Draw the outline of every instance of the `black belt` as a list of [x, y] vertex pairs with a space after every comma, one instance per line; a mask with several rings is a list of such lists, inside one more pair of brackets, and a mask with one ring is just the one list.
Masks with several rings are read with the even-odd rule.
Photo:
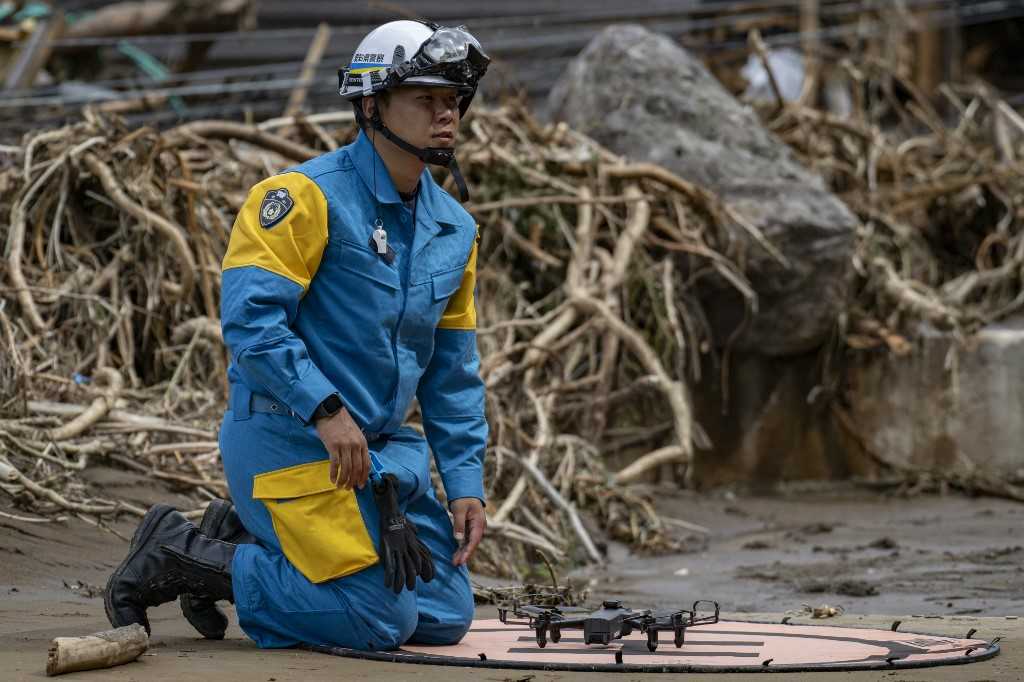
[[[289, 415], [301, 420], [293, 411], [281, 402], [273, 398], [260, 394], [252, 393], [250, 400], [250, 411], [264, 413]], [[385, 443], [395, 434], [375, 432], [363, 432], [368, 443]]]

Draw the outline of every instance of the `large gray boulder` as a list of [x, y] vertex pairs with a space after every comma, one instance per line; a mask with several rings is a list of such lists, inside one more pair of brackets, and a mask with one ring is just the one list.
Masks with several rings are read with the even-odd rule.
[[[737, 349], [772, 356], [800, 354], [816, 347], [825, 339], [844, 303], [850, 268], [856, 217], [824, 185], [820, 177], [797, 162], [788, 147], [764, 128], [754, 112], [731, 96], [695, 57], [667, 38], [635, 25], [614, 25], [599, 34], [570, 65], [549, 96], [548, 113], [552, 119], [563, 120], [629, 160], [658, 163], [686, 179], [713, 190], [761, 230], [784, 254], [791, 264], [787, 269], [753, 243], [748, 249], [747, 274], [759, 296], [759, 313], [737, 341]], [[704, 302], [718, 342], [723, 344], [743, 318], [743, 301], [724, 284], [707, 293]]]

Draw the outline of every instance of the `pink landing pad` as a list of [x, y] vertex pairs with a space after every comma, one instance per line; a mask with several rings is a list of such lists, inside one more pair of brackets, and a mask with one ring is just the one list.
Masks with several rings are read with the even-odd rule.
[[646, 635], [636, 632], [607, 646], [583, 645], [581, 630], [564, 630], [559, 643], [548, 642], [546, 648], [538, 648], [533, 630], [523, 625], [504, 625], [498, 620], [477, 620], [460, 644], [449, 646], [406, 645], [398, 651], [366, 652], [338, 647], [310, 646], [313, 650], [340, 656], [394, 662], [493, 668], [611, 672], [762, 672], [837, 671], [910, 668], [969, 663], [994, 657], [1000, 649], [995, 641], [968, 638], [960, 638], [887, 630], [831, 626], [725, 621], [687, 629], [682, 649], [674, 647], [671, 633], [662, 633], [657, 651], [648, 651]]

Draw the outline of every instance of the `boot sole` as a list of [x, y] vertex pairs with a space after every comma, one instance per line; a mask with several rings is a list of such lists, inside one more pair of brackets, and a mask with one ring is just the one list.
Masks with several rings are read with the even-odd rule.
[[[129, 553], [109, 578], [104, 593], [104, 605], [106, 614], [111, 625], [115, 628], [130, 624], [116, 622], [115, 611], [111, 597], [113, 584], [125, 571], [128, 565], [136, 556], [140, 548], [144, 545], [160, 522], [168, 514], [176, 510], [168, 505], [158, 504], [149, 510], [133, 535], [129, 547]], [[150, 630], [148, 623], [144, 623], [148, 634]]]

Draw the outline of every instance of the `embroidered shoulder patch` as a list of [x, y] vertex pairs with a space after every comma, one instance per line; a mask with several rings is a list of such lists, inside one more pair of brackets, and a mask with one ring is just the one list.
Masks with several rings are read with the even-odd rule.
[[270, 229], [281, 221], [290, 211], [295, 204], [287, 189], [283, 188], [269, 190], [263, 200], [260, 209], [260, 224], [265, 229]]

